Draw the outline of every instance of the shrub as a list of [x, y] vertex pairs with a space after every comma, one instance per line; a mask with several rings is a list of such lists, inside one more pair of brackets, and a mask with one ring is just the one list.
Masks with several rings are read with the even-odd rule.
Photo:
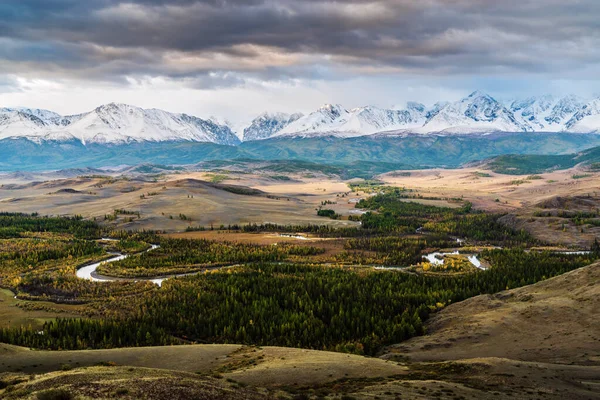
[[37, 400], [72, 400], [76, 397], [69, 391], [65, 389], [50, 389], [37, 394]]
[[126, 388], [120, 388], [115, 391], [115, 395], [119, 396], [123, 396], [129, 394], [129, 390]]

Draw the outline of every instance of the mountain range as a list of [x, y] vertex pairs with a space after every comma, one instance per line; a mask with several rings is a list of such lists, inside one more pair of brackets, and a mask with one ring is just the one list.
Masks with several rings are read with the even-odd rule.
[[477, 91], [456, 102], [440, 102], [431, 107], [411, 101], [403, 108], [384, 109], [371, 106], [347, 109], [340, 105], [328, 104], [309, 114], [264, 113], [253, 120], [243, 131], [237, 132], [232, 125], [211, 118], [205, 119], [185, 114], [172, 113], [156, 109], [144, 109], [130, 105], [113, 103], [101, 106], [89, 112], [77, 115], [63, 116], [51, 111], [26, 108], [0, 108], [0, 140], [22, 138], [38, 143], [49, 141], [61, 142], [78, 141], [84, 144], [123, 144], [135, 142], [204, 142], [226, 145], [238, 145], [243, 141], [251, 141], [285, 137], [298, 137], [303, 138], [325, 136], [347, 138], [379, 134], [391, 135], [414, 134], [435, 134], [454, 135], [485, 134], [501, 132], [543, 132], [600, 133], [600, 97], [589, 102], [572, 95], [563, 97], [543, 96], [517, 100], [504, 104], [487, 94]]
[[235, 145], [241, 142], [229, 127], [210, 120], [206, 120], [185, 114], [177, 114], [155, 109], [148, 110], [128, 105], [111, 103], [82, 114], [67, 116], [61, 116], [51, 111], [22, 108], [0, 108], [0, 139], [23, 137], [35, 142], [46, 141], [70, 141], [74, 139], [84, 144], [92, 143], [109, 144], [146, 141], [153, 142], [178, 141], [209, 142], [228, 145]]

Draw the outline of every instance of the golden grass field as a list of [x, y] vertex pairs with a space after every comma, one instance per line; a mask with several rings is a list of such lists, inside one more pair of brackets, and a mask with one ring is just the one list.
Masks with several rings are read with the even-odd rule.
[[[321, 201], [333, 198], [339, 193], [349, 190], [342, 181], [303, 182], [294, 189], [288, 185], [263, 185], [261, 181], [245, 177], [246, 181], [226, 181], [224, 182], [264, 190], [264, 195], [244, 195], [228, 192], [201, 179], [207, 177], [202, 173], [196, 174], [167, 176], [158, 182], [146, 182], [120, 179], [115, 181], [95, 178], [73, 178], [40, 183], [26, 183], [18, 185], [3, 185], [0, 189], [0, 210], [10, 212], [38, 212], [43, 215], [79, 215], [100, 220], [117, 209], [139, 212], [141, 217], [132, 221], [121, 218], [114, 225], [128, 229], [155, 229], [173, 232], [185, 230], [189, 226], [213, 226], [254, 223], [295, 224], [316, 224], [351, 225], [356, 224], [348, 221], [335, 221], [317, 217], [316, 210]], [[188, 220], [182, 220], [179, 214], [185, 214]]]
[[[532, 206], [542, 201], [558, 196], [566, 197], [575, 195], [600, 194], [600, 174], [596, 173], [580, 179], [574, 179], [572, 176], [582, 172], [575, 168], [534, 175], [504, 175], [480, 168], [472, 167], [457, 169], [435, 169], [415, 171], [410, 171], [410, 176], [403, 176], [393, 173], [381, 175], [380, 179], [390, 185], [416, 189], [424, 196], [434, 196], [463, 198], [473, 203], [475, 208], [493, 211], [513, 212], [522, 208]], [[486, 173], [489, 177], [479, 176]]]

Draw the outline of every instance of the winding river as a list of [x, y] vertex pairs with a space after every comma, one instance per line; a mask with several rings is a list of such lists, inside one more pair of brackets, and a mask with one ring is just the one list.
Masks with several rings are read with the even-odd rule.
[[[211, 270], [231, 268], [241, 265], [237, 264], [227, 266], [207, 267], [199, 271], [179, 274], [175, 274], [148, 278], [143, 277], [133, 278], [125, 278], [100, 275], [96, 272], [98, 267], [103, 264], [114, 262], [125, 259], [133, 255], [138, 255], [143, 253], [153, 251], [161, 246], [152, 244], [150, 248], [141, 253], [129, 255], [118, 253], [109, 253], [113, 256], [106, 260], [88, 265], [84, 265], [77, 269], [76, 274], [78, 278], [99, 282], [124, 281], [131, 281], [135, 282], [142, 281], [148, 281], [154, 283], [160, 287], [165, 280], [180, 277], [193, 276]], [[111, 239], [103, 238], [102, 241], [118, 241], [115, 239]]]
[[[149, 278], [125, 278], [105, 276], [97, 274], [97, 268], [103, 264], [119, 261], [132, 256], [119, 253], [111, 253], [112, 257], [104, 261], [82, 266], [75, 272], [78, 278], [99, 282], [118, 281], [149, 281], [155, 283], [160, 287], [165, 280], [178, 277], [182, 277], [195, 275], [204, 272], [208, 269], [216, 269], [231, 268], [239, 265], [239, 264], [223, 267], [209, 268], [195, 272]], [[459, 255], [460, 253], [457, 249], [456, 251], [445, 253], [439, 252], [435, 252], [422, 256], [430, 263], [436, 265], [440, 265], [444, 264], [444, 257], [451, 255]], [[478, 258], [476, 254], [466, 256], [470, 263], [477, 268], [481, 270], [488, 270]], [[580, 255], [590, 254], [590, 251], [555, 251], [554, 254]], [[280, 235], [283, 237], [290, 237], [305, 240], [310, 240], [310, 238], [298, 235]], [[406, 267], [399, 268], [397, 267], [376, 267], [376, 269], [390, 269], [404, 270]], [[160, 247], [152, 244], [150, 249], [145, 250], [144, 252], [150, 252]], [[115, 239], [103, 238], [102, 241], [118, 241]]]
[[[119, 253], [111, 253], [113, 257], [103, 261], [83, 266], [77, 270], [76, 275], [80, 278], [98, 282], [115, 281], [141, 281], [145, 280], [150, 281], [161, 287], [163, 281], [172, 277], [189, 275], [190, 274], [185, 274], [161, 277], [153, 278], [124, 278], [104, 276], [96, 273], [97, 268], [102, 264], [116, 262], [132, 256]], [[150, 249], [146, 250], [145, 253], [159, 248], [160, 246], [152, 244]], [[105, 241], [116, 241], [113, 239], [102, 239]]]

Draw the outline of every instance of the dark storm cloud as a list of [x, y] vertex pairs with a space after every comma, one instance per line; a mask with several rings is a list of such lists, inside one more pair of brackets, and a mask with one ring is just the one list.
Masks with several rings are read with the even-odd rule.
[[244, 75], [266, 80], [299, 77], [315, 78], [332, 69], [359, 74], [393, 73], [454, 74], [482, 71], [489, 73], [562, 73], [597, 65], [600, 58], [600, 3], [596, 0], [561, 1], [555, 0], [366, 0], [344, 1], [302, 0], [170, 0], [86, 0], [5, 0], [0, 5], [0, 72], [113, 80], [129, 76], [160, 76], [196, 80], [207, 86], [213, 77], [218, 84], [243, 84]]

